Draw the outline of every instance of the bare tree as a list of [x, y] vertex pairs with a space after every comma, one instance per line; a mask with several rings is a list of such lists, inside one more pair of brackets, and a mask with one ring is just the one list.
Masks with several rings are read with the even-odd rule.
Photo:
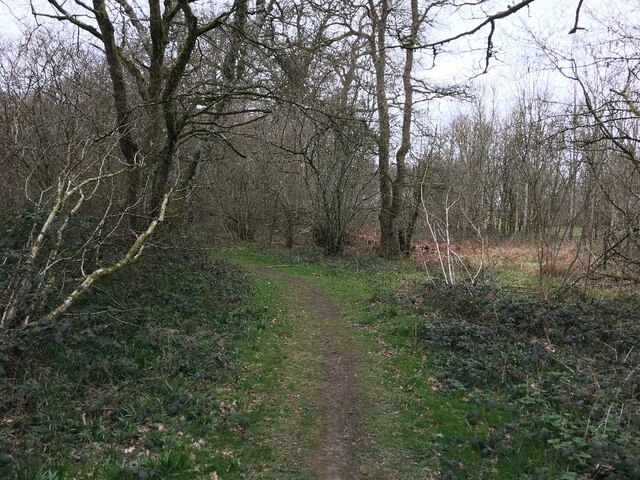
[[589, 261], [589, 271], [596, 271], [617, 277], [636, 281], [640, 275], [640, 218], [639, 213], [640, 172], [638, 123], [640, 116], [638, 91], [640, 66], [636, 53], [640, 42], [640, 33], [636, 24], [630, 21], [637, 12], [637, 4], [621, 4], [625, 14], [618, 17], [602, 17], [597, 9], [589, 13], [596, 29], [594, 33], [597, 40], [592, 42], [586, 39], [576, 51], [565, 51], [537, 38], [538, 45], [544, 50], [552, 64], [574, 84], [576, 91], [571, 108], [573, 121], [571, 126], [576, 158], [586, 166], [584, 176], [590, 189], [583, 232], [589, 242], [589, 257], [594, 256], [593, 262]]
[[[223, 27], [235, 12], [235, 28], [242, 32], [248, 13], [246, 0], [238, 0], [230, 7], [213, 16], [206, 13], [197, 3], [180, 0], [164, 2], [162, 6], [158, 0], [150, 0], [144, 4], [125, 0], [94, 0], [91, 5], [78, 0], [72, 3], [47, 0], [51, 10], [47, 11], [33, 7], [37, 19], [50, 18], [66, 22], [98, 41], [108, 68], [114, 102], [115, 124], [120, 137], [119, 144], [124, 161], [132, 170], [129, 183], [129, 204], [142, 205], [139, 198], [143, 192], [140, 176], [142, 168], [151, 168], [153, 175], [145, 210], [151, 214], [158, 210], [175, 172], [178, 150], [195, 112], [205, 110], [219, 99], [209, 91], [200, 92], [192, 87], [191, 74], [199, 71], [188, 67], [195, 61], [194, 54], [210, 33]], [[237, 72], [239, 50], [232, 39], [228, 56], [221, 66], [225, 80], [229, 81]], [[139, 209], [132, 218], [134, 224], [141, 213]], [[211, 19], [200, 20], [203, 16]]]
[[[27, 323], [36, 316], [51, 321], [57, 319], [98, 279], [122, 267], [139, 255], [148, 239], [166, 217], [169, 202], [177, 191], [184, 193], [196, 174], [199, 150], [188, 151], [198, 134], [218, 119], [242, 71], [237, 41], [243, 34], [248, 13], [247, 2], [241, 0], [218, 14], [210, 14], [192, 1], [150, 1], [146, 4], [125, 1], [62, 2], [51, 0], [47, 11], [41, 4], [32, 6], [37, 20], [54, 19], [78, 29], [76, 49], [80, 50], [80, 39], [90, 45], [97, 40], [99, 48], [81, 51], [100, 67], [100, 92], [106, 86], [111, 95], [87, 96], [79, 64], [68, 61], [75, 58], [68, 47], [44, 56], [48, 66], [41, 73], [23, 75], [3, 58], [5, 72], [19, 73], [11, 85], [15, 91], [3, 93], [3, 101], [19, 105], [15, 110], [5, 109], [6, 126], [5, 161], [15, 158], [26, 172], [27, 196], [35, 190], [35, 216], [31, 228], [20, 241], [26, 253], [15, 260], [12, 276], [4, 291], [2, 325], [8, 327]], [[213, 71], [220, 72], [223, 80], [212, 85], [207, 79], [200, 48], [214, 41], [224, 44], [227, 53]], [[89, 212], [99, 212], [95, 225], [73, 249], [67, 242], [70, 225], [85, 218]], [[115, 246], [115, 237], [129, 237], [124, 250], [116, 248], [104, 256], [97, 253]], [[56, 289], [60, 303], [52, 308], [44, 293]], [[234, 31], [223, 40], [214, 39], [213, 33], [227, 27]], [[61, 272], [67, 280], [61, 288], [53, 272]], [[47, 115], [44, 129], [36, 123], [44, 120], [38, 109]], [[39, 138], [42, 132], [51, 131], [55, 130], [49, 138]], [[77, 266], [70, 282], [71, 265]], [[81, 106], [75, 100], [80, 97], [85, 101]], [[33, 137], [27, 133], [30, 128], [37, 134]]]
[[123, 231], [121, 226], [131, 206], [120, 198], [121, 179], [133, 169], [116, 154], [120, 136], [103, 117], [92, 115], [101, 99], [108, 105], [108, 97], [99, 95], [104, 85], [104, 64], [91, 65], [95, 61], [90, 52], [70, 46], [50, 32], [34, 34], [27, 45], [6, 49], [0, 62], [2, 69], [2, 144], [5, 151], [2, 162], [15, 173], [8, 185], [21, 186], [22, 197], [14, 199], [26, 212], [9, 232], [3, 250], [3, 266], [9, 281], [3, 286], [0, 325], [5, 328], [25, 325], [35, 319], [56, 320], [99, 278], [122, 267], [140, 253], [147, 239], [164, 219], [169, 193], [165, 194], [159, 211], [121, 254], [116, 246]]

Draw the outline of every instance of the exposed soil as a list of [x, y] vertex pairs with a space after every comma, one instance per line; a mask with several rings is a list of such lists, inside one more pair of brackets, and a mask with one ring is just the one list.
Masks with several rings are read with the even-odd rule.
[[355, 364], [357, 349], [349, 337], [346, 320], [332, 299], [304, 280], [266, 269], [253, 267], [253, 270], [287, 284], [302, 303], [307, 304], [311, 314], [309, 318], [316, 320], [322, 328], [318, 329], [321, 333], [316, 346], [321, 350], [322, 365], [321, 380], [313, 402], [324, 420], [323, 431], [318, 433], [318, 442], [319, 448], [312, 460], [315, 478], [322, 480], [349, 480], [361, 477], [355, 453], [355, 447], [362, 438], [361, 415]]

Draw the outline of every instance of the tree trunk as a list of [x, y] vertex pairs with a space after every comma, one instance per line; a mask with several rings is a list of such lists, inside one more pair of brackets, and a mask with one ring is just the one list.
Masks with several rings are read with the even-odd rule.
[[[397, 258], [401, 250], [399, 224], [399, 217], [403, 208], [406, 171], [405, 159], [410, 149], [410, 135], [413, 101], [413, 90], [411, 79], [414, 53], [413, 46], [415, 42], [420, 21], [417, 0], [411, 0], [412, 16], [411, 35], [402, 42], [405, 49], [405, 63], [403, 71], [403, 84], [405, 97], [403, 111], [401, 144], [396, 153], [396, 174], [394, 179], [390, 171], [390, 149], [391, 131], [389, 111], [389, 104], [386, 93], [386, 35], [387, 19], [390, 10], [388, 0], [381, 0], [379, 13], [372, 1], [369, 2], [373, 31], [369, 39], [376, 79], [376, 95], [379, 124], [378, 146], [380, 187], [380, 255], [386, 258]], [[403, 232], [403, 245], [407, 242]]]
[[418, 175], [417, 181], [414, 183], [413, 188], [411, 211], [406, 229], [404, 233], [404, 247], [402, 250], [405, 255], [410, 255], [411, 252], [416, 223], [420, 213], [420, 209], [422, 202], [422, 193], [427, 171], [427, 163], [425, 160], [424, 165], [419, 164], [415, 170]]
[[387, 18], [389, 14], [389, 7], [388, 0], [382, 0], [378, 11], [372, 0], [369, 0], [369, 12], [372, 23], [372, 34], [369, 38], [370, 50], [375, 70], [376, 84], [376, 100], [378, 113], [379, 131], [377, 139], [378, 153], [378, 166], [380, 189], [380, 210], [379, 214], [380, 230], [380, 255], [386, 258], [397, 256], [399, 249], [397, 230], [397, 220], [392, 215], [393, 201], [393, 182], [390, 172], [390, 144], [391, 132], [389, 108], [386, 92], [387, 85], [386, 80], [386, 34]]

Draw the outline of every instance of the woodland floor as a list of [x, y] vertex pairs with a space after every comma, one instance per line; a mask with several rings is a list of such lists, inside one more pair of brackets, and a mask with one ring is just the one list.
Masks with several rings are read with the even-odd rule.
[[[311, 410], [306, 451], [310, 458], [300, 478], [337, 479], [638, 479], [638, 436], [634, 413], [637, 406], [637, 393], [628, 383], [636, 371], [629, 357], [638, 343], [635, 300], [628, 303], [626, 297], [610, 302], [594, 298], [566, 299], [557, 303], [516, 296], [486, 285], [447, 287], [424, 281], [423, 274], [404, 266], [363, 261], [330, 263], [285, 254], [277, 255], [246, 252], [233, 254], [252, 271], [285, 287], [279, 294], [293, 322], [283, 349], [289, 355], [279, 376], [293, 380], [289, 398], [306, 398]], [[593, 388], [593, 382], [615, 386], [607, 398]], [[624, 402], [613, 430], [608, 415]], [[612, 357], [600, 347], [603, 338], [611, 339], [605, 348], [619, 352]], [[619, 366], [620, 351], [627, 354]], [[305, 456], [304, 444], [296, 452]], [[295, 428], [283, 434], [296, 436]]]
[[226, 260], [159, 251], [149, 261], [110, 279], [86, 297], [59, 331], [23, 332], [0, 340], [0, 435], [0, 479], [25, 480], [99, 479], [104, 480], [236, 480], [479, 480], [640, 480], [640, 376], [639, 371], [640, 307], [636, 296], [597, 297], [578, 292], [555, 303], [518, 290], [483, 284], [450, 286], [426, 279], [424, 271], [408, 263], [386, 262], [374, 257], [328, 259], [314, 253], [236, 248], [215, 253]]

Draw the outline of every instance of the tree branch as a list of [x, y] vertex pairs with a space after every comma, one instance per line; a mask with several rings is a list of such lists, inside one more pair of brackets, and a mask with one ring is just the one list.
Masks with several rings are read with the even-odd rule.
[[[523, 0], [502, 11], [489, 16], [484, 20], [473, 28], [450, 37], [438, 41], [414, 46], [413, 49], [429, 48], [433, 48], [453, 42], [461, 38], [475, 34], [487, 25], [493, 25], [495, 21], [509, 16], [514, 14], [520, 10], [534, 2], [536, 0]], [[493, 26], [491, 32], [493, 34]]]
[[145, 245], [146, 241], [154, 232], [159, 224], [165, 219], [166, 211], [170, 196], [172, 191], [165, 194], [157, 217], [152, 220], [145, 231], [139, 235], [135, 241], [124, 255], [114, 264], [96, 269], [86, 277], [78, 287], [63, 300], [64, 301], [42, 319], [43, 322], [51, 322], [56, 320], [66, 313], [69, 309], [83, 293], [91, 287], [99, 278], [112, 273], [118, 270], [137, 258], [141, 253]]
[[[94, 27], [86, 23], [79, 20], [76, 15], [74, 15], [65, 9], [63, 5], [57, 0], [47, 0], [50, 5], [57, 11], [61, 14], [60, 15], [56, 15], [41, 13], [37, 12], [32, 2], [31, 5], [31, 9], [33, 17], [42, 17], [49, 18], [61, 21], [67, 21], [86, 31], [101, 41], [103, 38], [100, 32]], [[79, 4], [95, 14], [95, 11], [82, 3]]]
[[578, 5], [576, 9], [575, 16], [575, 22], [573, 28], [567, 33], [572, 34], [576, 33], [579, 30], [585, 30], [585, 28], [581, 27], [578, 26], [579, 20], [580, 11], [584, 0], [579, 0]]

